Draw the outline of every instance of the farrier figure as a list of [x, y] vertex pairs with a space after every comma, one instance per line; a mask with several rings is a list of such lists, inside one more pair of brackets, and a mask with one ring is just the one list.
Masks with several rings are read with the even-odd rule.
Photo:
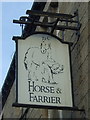
[[[51, 55], [51, 42], [50, 44], [49, 39], [42, 39], [42, 42], [41, 42], [39, 47], [31, 47], [27, 50], [25, 54], [24, 61], [25, 68], [28, 72], [28, 80], [34, 81], [38, 81], [40, 80], [45, 83], [56, 84], [56, 82], [54, 80], [54, 75], [57, 74], [62, 73], [64, 68], [63, 69], [63, 65], [61, 65], [54, 60]], [[41, 56], [41, 58], [38, 57]]]

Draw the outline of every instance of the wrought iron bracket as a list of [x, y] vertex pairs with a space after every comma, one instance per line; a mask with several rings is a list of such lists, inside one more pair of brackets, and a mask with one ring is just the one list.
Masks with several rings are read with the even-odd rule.
[[[51, 33], [55, 32], [53, 31], [55, 30], [59, 30], [63, 31], [68, 30], [72, 30], [76, 31], [76, 33], [79, 37], [80, 33], [79, 31], [81, 26], [81, 25], [79, 21], [78, 11], [75, 12], [74, 15], [69, 14], [57, 13], [46, 12], [36, 11], [27, 10], [26, 13], [27, 14], [29, 14], [28, 18], [27, 16], [23, 16], [19, 18], [21, 19], [17, 20], [13, 20], [13, 23], [16, 23], [21, 25], [25, 24], [26, 25], [30, 25], [34, 24], [33, 25], [47, 28], [51, 28]], [[45, 17], [49, 18], [47, 17], [53, 18], [56, 20], [52, 22], [50, 22], [36, 21], [35, 18], [36, 17], [38, 16], [41, 17]], [[22, 25], [22, 35], [24, 30], [24, 29]], [[31, 16], [33, 17], [30, 17]], [[63, 38], [64, 40], [64, 37]]]

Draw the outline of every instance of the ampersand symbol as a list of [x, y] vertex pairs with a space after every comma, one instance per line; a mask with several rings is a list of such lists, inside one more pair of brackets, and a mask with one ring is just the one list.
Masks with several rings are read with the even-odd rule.
[[56, 93], [60, 94], [59, 93], [61, 94], [62, 92], [60, 88], [58, 88], [56, 89]]

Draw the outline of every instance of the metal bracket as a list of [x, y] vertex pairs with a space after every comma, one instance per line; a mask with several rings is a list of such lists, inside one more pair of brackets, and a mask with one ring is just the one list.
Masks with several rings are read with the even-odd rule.
[[[79, 18], [78, 11], [77, 9], [75, 13], [74, 13], [77, 17], [76, 18], [78, 22], [77, 27], [81, 28], [79, 27], [81, 27], [80, 21], [79, 23]], [[77, 37], [78, 35], [78, 40], [80, 36], [80, 29], [78, 30], [76, 32]]]
[[[19, 18], [21, 19], [17, 20], [13, 20], [13, 23], [15, 23], [29, 25], [33, 25], [42, 27], [49, 28], [47, 27], [51, 28], [51, 33], [55, 32], [53, 31], [55, 30], [59, 30], [63, 31], [68, 30], [72, 30], [76, 31], [76, 32], [79, 37], [80, 33], [79, 35], [80, 32], [79, 32], [81, 25], [79, 21], [78, 12], [77, 10], [74, 14], [74, 15], [69, 14], [55, 13], [48, 12], [34, 11], [28, 10], [27, 9], [26, 14], [29, 14], [28, 18], [27, 16], [23, 16]], [[44, 16], [42, 17], [48, 17], [55, 18], [56, 20], [52, 22], [49, 22], [43, 23], [43, 20], [42, 22], [34, 20], [36, 19], [34, 18], [38, 16], [40, 17]], [[22, 25], [22, 35], [24, 30], [23, 26]], [[59, 22], [59, 25], [56, 24]], [[29, 16], [33, 16], [32, 18]]]

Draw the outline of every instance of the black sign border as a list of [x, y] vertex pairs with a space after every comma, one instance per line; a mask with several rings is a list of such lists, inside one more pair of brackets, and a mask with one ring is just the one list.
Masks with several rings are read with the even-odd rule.
[[[67, 110], [77, 110], [79, 109], [75, 106], [74, 101], [74, 96], [73, 85], [72, 72], [71, 57], [70, 47], [72, 43], [70, 42], [62, 41], [62, 39], [61, 39], [55, 35], [51, 34], [53, 33], [43, 32], [35, 32], [31, 34], [29, 34], [31, 35], [27, 37], [29, 37], [35, 34], [44, 34], [49, 35], [55, 38], [61, 42], [63, 44], [68, 44], [69, 49], [69, 53], [70, 67], [71, 82], [72, 97], [72, 107], [62, 106], [54, 106], [40, 105], [28, 104], [24, 104], [18, 103], [18, 39], [21, 40], [19, 38], [15, 40], [16, 44], [16, 54], [15, 59], [16, 63], [15, 61], [16, 66], [15, 64], [16, 68], [15, 72], [16, 80], [16, 102], [12, 104], [14, 105], [11, 106], [18, 107], [26, 107], [37, 108], [48, 109], [52, 109]], [[24, 40], [27, 38], [22, 38]]]

